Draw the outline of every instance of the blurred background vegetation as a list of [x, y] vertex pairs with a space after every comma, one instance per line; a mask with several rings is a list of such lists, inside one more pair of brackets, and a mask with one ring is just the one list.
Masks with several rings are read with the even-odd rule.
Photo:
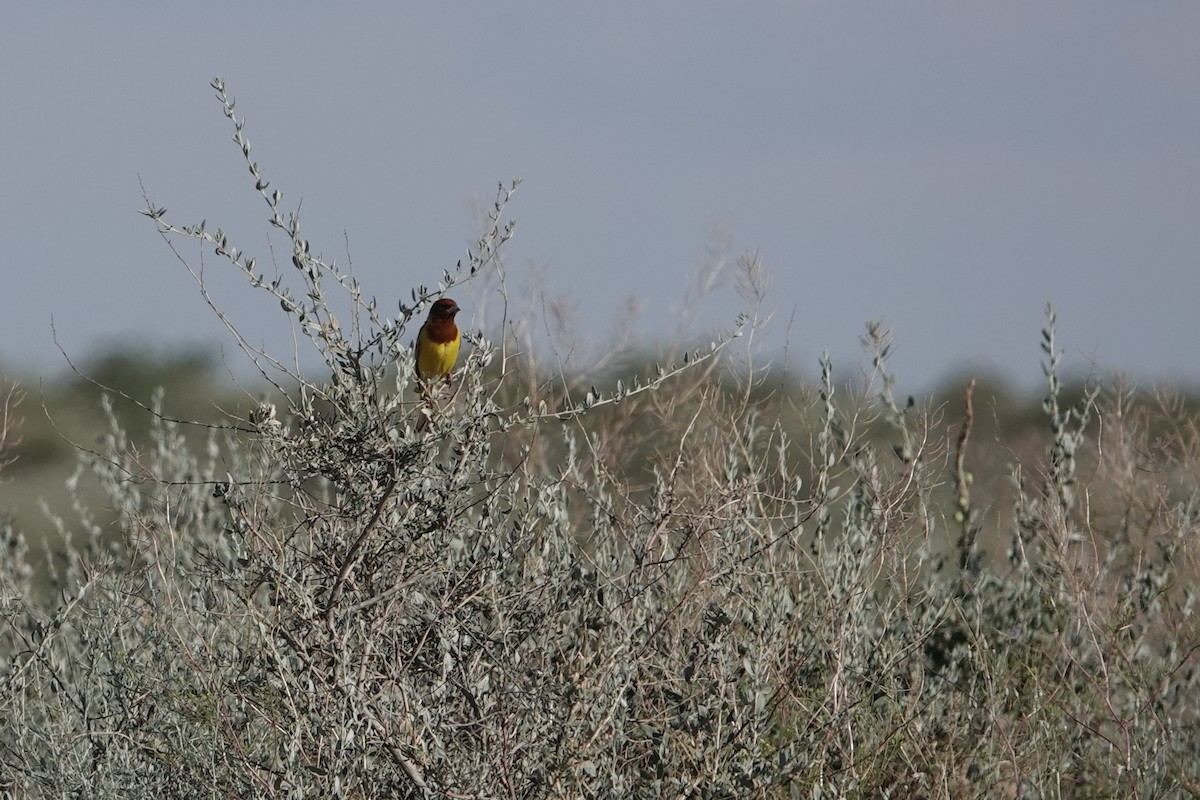
[[[18, 391], [22, 401], [11, 411], [9, 464], [0, 481], [0, 512], [28, 536], [36, 558], [43, 559], [60, 549], [61, 540], [52, 517], [71, 517], [74, 509], [86, 507], [115, 543], [121, 541], [114, 510], [106, 508], [94, 475], [79, 466], [81, 452], [97, 449], [110, 428], [101, 400], [106, 394], [113, 398], [113, 413], [128, 434], [132, 449], [149, 447], [152, 415], [145, 411], [159, 393], [166, 417], [201, 423], [220, 423], [245, 416], [247, 409], [272, 394], [269, 385], [238, 377], [214, 349], [200, 346], [164, 351], [128, 343], [115, 346], [75, 364], [65, 361], [50, 379], [0, 370], [0, 389]], [[1039, 468], [1045, 463], [1048, 422], [1041, 395], [990, 376], [961, 372], [910, 400], [941, 426], [940, 435], [952, 437], [962, 421], [964, 387], [974, 378], [975, 416], [967, 463], [980, 498], [1011, 498], [1011, 465]], [[779, 370], [753, 385], [753, 403], [763, 418], [777, 420], [790, 437], [803, 441], [817, 422], [811, 415], [815, 384]], [[1175, 389], [1122, 387], [1119, 377], [1102, 381], [1136, 397], [1140, 405], [1157, 410], [1152, 435], [1165, 445], [1173, 437], [1170, 420], [1194, 419], [1200, 411], [1200, 394]], [[655, 463], [656, 440], [653, 422], [638, 431], [636, 419], [624, 430], [634, 454], [626, 463], [632, 474]], [[991, 519], [985, 530], [1004, 530], [1011, 510], [1005, 502], [981, 510]], [[878, 420], [865, 431], [882, 449], [890, 447], [894, 431]], [[1064, 386], [1062, 397], [1071, 406], [1083, 397], [1086, 381], [1082, 377]], [[627, 374], [652, 375], [654, 362], [650, 357], [621, 366]], [[186, 425], [183, 429], [194, 447], [202, 443], [205, 427]], [[982, 541], [979, 545], [996, 556], [1008, 543]], [[947, 492], [952, 465], [946, 464]], [[845, 389], [851, 395], [856, 389], [851, 382]]]
[[[101, 400], [105, 394], [114, 398], [113, 411], [128, 432], [132, 447], [147, 447], [152, 416], [137, 404], [149, 406], [161, 391], [165, 414], [181, 419], [213, 423], [247, 404], [246, 394], [223, 369], [215, 352], [201, 346], [162, 352], [130, 344], [114, 347], [71, 367], [66, 362], [52, 371], [53, 377], [17, 374], [0, 368], [0, 388], [21, 398], [10, 410], [9, 464], [0, 482], [0, 512], [28, 537], [35, 558], [41, 559], [61, 548], [61, 540], [52, 517], [70, 517], [74, 508], [87, 507], [118, 543], [122, 534], [114, 528], [116, 514], [106, 508], [93, 472], [79, 468], [81, 453], [97, 449], [109, 426]], [[187, 426], [188, 436], [199, 438], [198, 429]]]

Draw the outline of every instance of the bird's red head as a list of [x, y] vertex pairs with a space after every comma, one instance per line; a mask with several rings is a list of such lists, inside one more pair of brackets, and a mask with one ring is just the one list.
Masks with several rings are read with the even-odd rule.
[[452, 320], [460, 310], [459, 306], [452, 299], [446, 298], [441, 298], [434, 302], [430, 310], [429, 317], [429, 321], [437, 321]]

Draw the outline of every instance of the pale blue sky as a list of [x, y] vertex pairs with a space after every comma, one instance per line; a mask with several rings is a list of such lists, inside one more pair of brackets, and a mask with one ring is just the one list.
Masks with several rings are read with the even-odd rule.
[[[1056, 303], [1069, 364], [1200, 385], [1200, 46], [1200, 5], [1191, 2], [625, 3], [203, 3], [190, 6], [129, 2], [12, 4], [0, 32], [0, 225], [4, 264], [0, 367], [53, 375], [64, 367], [51, 339], [51, 315], [64, 348], [81, 358], [112, 342], [231, 344], [190, 280], [142, 216], [138, 175], [173, 222], [221, 225], [242, 249], [268, 259], [266, 219], [207, 82], [220, 74], [237, 100], [258, 159], [289, 205], [303, 197], [303, 218], [313, 247], [344, 262], [347, 236], [356, 274], [386, 308], [459, 258], [474, 229], [467, 202], [490, 198], [498, 181], [524, 179], [510, 210], [520, 224], [506, 257], [511, 268], [545, 264], [552, 294], [567, 293], [581, 305], [581, 324], [603, 338], [628, 294], [638, 293], [650, 314], [675, 315], [714, 225], [732, 230], [734, 253], [756, 248], [773, 273], [777, 322], [764, 336], [778, 354], [787, 340], [789, 368], [812, 375], [821, 349], [830, 349], [846, 375], [858, 367], [858, 338], [867, 319], [882, 318], [897, 336], [895, 367], [909, 391], [960, 370], [994, 369], [1029, 386], [1040, 377], [1038, 342], [1044, 302]], [[221, 263], [208, 257], [208, 270], [226, 308], [250, 336], [290, 349], [279, 309], [220, 276]], [[703, 308], [711, 329], [733, 321], [738, 301], [728, 289]], [[650, 338], [671, 328], [643, 318], [637, 329]]]

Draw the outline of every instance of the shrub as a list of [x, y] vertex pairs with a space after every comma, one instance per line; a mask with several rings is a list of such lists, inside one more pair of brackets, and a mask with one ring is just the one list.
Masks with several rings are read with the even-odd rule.
[[[1196, 421], [1169, 404], [1162, 415], [1129, 391], [1091, 389], [1070, 407], [1063, 400], [1052, 310], [1044, 333], [1047, 435], [1041, 464], [1012, 464], [1011, 515], [972, 489], [973, 386], [961, 412], [895, 401], [885, 331], [867, 327], [875, 378], [858, 396], [838, 385], [827, 357], [818, 387], [770, 395], [764, 372], [730, 355], [738, 333], [757, 330], [765, 276], [753, 256], [738, 262], [750, 309], [731, 336], [605, 394], [539, 365], [532, 349], [475, 335], [453, 386], [424, 399], [414, 388], [410, 322], [441, 294], [491, 269], [513, 228], [503, 215], [514, 186], [501, 188], [476, 248], [432, 290], [421, 286], [390, 320], [345, 272], [315, 255], [256, 163], [222, 82], [214, 85], [274, 226], [291, 241], [293, 273], [269, 279], [217, 229], [172, 226], [152, 203], [145, 211], [167, 243], [199, 239], [275, 300], [322, 357], [328, 379], [303, 378], [232, 333], [275, 391], [245, 414], [209, 428], [202, 448], [184, 442], [185, 424], [148, 405], [152, 448], [132, 447], [114, 413], [102, 448], [82, 456], [118, 512], [125, 545], [110, 549], [84, 509], [63, 530], [71, 535], [52, 603], [33, 595], [23, 536], [6, 529], [0, 648], [0, 752], [10, 796], [167, 797], [1165, 797], [1197, 792], [1196, 628], [1192, 584], [1199, 514]], [[338, 321], [329, 286], [350, 298], [353, 321]], [[986, 550], [1007, 540], [1007, 558]]]

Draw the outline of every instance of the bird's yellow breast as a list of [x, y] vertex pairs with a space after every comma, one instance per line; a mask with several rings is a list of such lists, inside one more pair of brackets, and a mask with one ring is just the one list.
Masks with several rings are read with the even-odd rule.
[[458, 356], [462, 337], [458, 336], [448, 342], [440, 343], [432, 341], [426, 330], [422, 329], [418, 337], [417, 356], [417, 371], [423, 379], [431, 379], [447, 375], [452, 371]]

